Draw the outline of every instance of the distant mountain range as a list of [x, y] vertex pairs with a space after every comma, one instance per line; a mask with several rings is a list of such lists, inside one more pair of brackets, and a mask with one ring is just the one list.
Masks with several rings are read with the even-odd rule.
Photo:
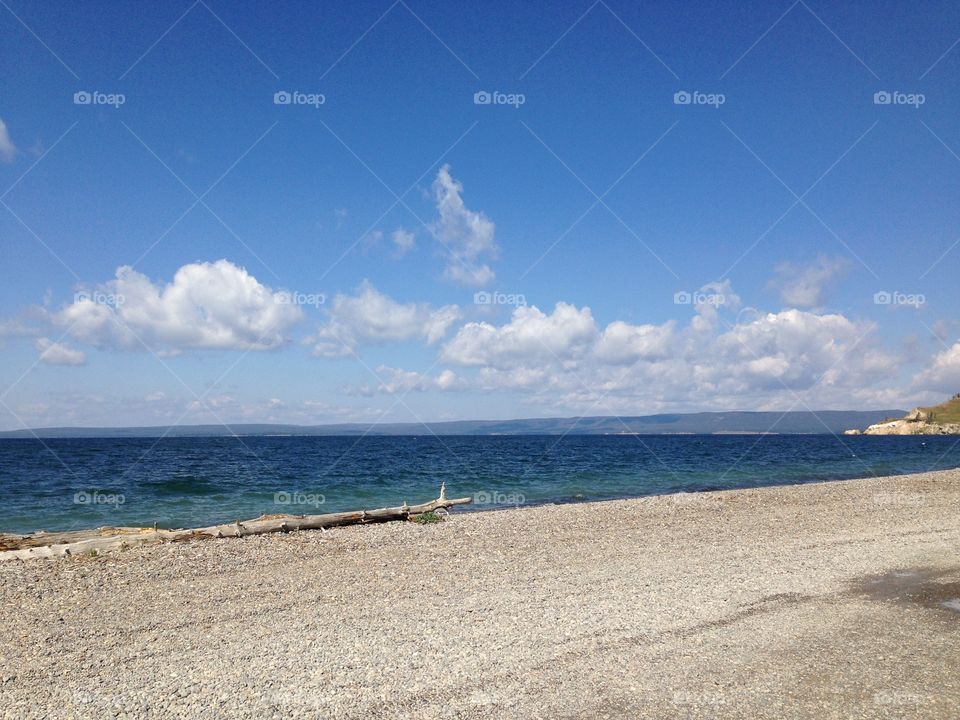
[[161, 437], [278, 436], [441, 435], [518, 435], [686, 434], [807, 434], [840, 433], [850, 428], [864, 428], [887, 418], [905, 415], [903, 410], [885, 409], [870, 411], [765, 412], [711, 412], [620, 417], [609, 416], [523, 419], [499, 421], [459, 421], [420, 423], [337, 424], [317, 425], [259, 424], [201, 425], [99, 428], [87, 427], [60, 427], [0, 432], [0, 438], [117, 438]]

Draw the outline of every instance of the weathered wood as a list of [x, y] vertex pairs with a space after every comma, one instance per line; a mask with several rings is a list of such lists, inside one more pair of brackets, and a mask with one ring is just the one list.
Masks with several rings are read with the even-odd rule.
[[46, 558], [97, 553], [152, 542], [181, 542], [195, 539], [241, 537], [271, 533], [320, 529], [357, 524], [366, 524], [408, 519], [412, 516], [470, 503], [472, 498], [447, 499], [445, 493], [445, 487], [441, 487], [440, 495], [436, 500], [413, 506], [405, 504], [395, 507], [314, 515], [266, 515], [250, 520], [193, 529], [164, 530], [155, 528], [103, 527], [91, 530], [56, 533], [38, 533], [30, 535], [0, 535], [0, 561], [18, 559]]

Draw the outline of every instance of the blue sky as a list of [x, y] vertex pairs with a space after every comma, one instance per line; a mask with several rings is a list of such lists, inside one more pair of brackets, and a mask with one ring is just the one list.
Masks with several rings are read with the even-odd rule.
[[[821, 2], [484, 4], [472, 7], [434, 2], [223, 4], [206, 1], [157, 6], [11, 2], [0, 9], [1, 55], [7, 69], [0, 98], [0, 242], [4, 271], [0, 294], [0, 427], [259, 421], [324, 422], [650, 413], [667, 410], [907, 407], [960, 390], [958, 295], [960, 144], [960, 8], [953, 3]], [[276, 104], [277, 92], [301, 93], [302, 103]], [[482, 92], [499, 93], [490, 104], [476, 102]]]

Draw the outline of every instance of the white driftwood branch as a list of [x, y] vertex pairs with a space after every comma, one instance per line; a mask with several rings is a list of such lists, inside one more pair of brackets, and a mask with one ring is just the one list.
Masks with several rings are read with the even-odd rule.
[[357, 524], [365, 524], [407, 519], [412, 516], [470, 503], [471, 497], [448, 499], [445, 495], [445, 487], [441, 487], [440, 498], [420, 505], [408, 506], [405, 500], [402, 506], [377, 509], [313, 515], [271, 515], [245, 521], [193, 529], [162, 530], [154, 528], [104, 527], [91, 530], [60, 533], [39, 533], [31, 535], [0, 535], [0, 561], [5, 560], [58, 557], [113, 550], [151, 542], [172, 542], [208, 538], [241, 537], [271, 533], [318, 529]]

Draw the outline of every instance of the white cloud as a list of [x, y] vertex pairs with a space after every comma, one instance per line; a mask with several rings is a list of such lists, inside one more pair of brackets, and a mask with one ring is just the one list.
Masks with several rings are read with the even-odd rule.
[[415, 234], [402, 228], [399, 228], [391, 234], [391, 239], [396, 249], [396, 254], [400, 256], [404, 255], [415, 247]]
[[478, 373], [476, 385], [479, 389], [486, 391], [509, 389], [508, 390], [540, 391], [567, 386], [569, 377], [546, 366], [533, 366], [519, 363], [516, 367], [506, 368], [484, 367]]
[[405, 393], [414, 391], [425, 392], [433, 389], [444, 391], [453, 389], [457, 382], [457, 376], [449, 369], [443, 371], [436, 376], [384, 366], [379, 366], [375, 371], [381, 380], [377, 387], [377, 392], [388, 394]]
[[71, 348], [67, 344], [52, 341], [48, 338], [38, 338], [35, 344], [36, 348], [40, 354], [40, 360], [44, 363], [54, 365], [65, 365], [74, 366], [83, 365], [86, 360], [86, 356], [84, 352]]
[[934, 337], [945, 344], [949, 338], [954, 337], [960, 329], [960, 322], [956, 319], [949, 319], [945, 318], [934, 321], [929, 327]]
[[314, 354], [326, 357], [340, 357], [354, 354], [358, 346], [367, 343], [382, 343], [421, 339], [429, 345], [440, 340], [462, 315], [456, 304], [436, 308], [424, 303], [401, 304], [376, 290], [368, 281], [364, 281], [355, 295], [338, 294], [334, 299], [331, 309], [327, 311], [328, 321], [310, 341], [314, 343]]
[[571, 304], [560, 302], [549, 316], [534, 306], [522, 306], [515, 309], [510, 322], [499, 328], [485, 322], [471, 322], [462, 327], [451, 341], [444, 346], [441, 355], [444, 361], [461, 365], [502, 367], [521, 361], [538, 359], [571, 358], [581, 353], [597, 334], [597, 328], [589, 308], [578, 309]]
[[0, 338], [13, 337], [24, 337], [35, 336], [39, 334], [37, 328], [33, 327], [19, 318], [7, 318], [0, 321]]
[[950, 347], [941, 351], [933, 357], [928, 367], [922, 370], [915, 378], [914, 384], [918, 389], [952, 394], [960, 392], [960, 340]]
[[18, 152], [18, 150], [11, 138], [5, 122], [0, 118], [0, 161], [9, 163], [14, 160]]
[[[52, 316], [52, 320], [77, 340], [97, 346], [130, 349], [151, 349], [172, 354], [187, 349], [263, 350], [278, 347], [287, 341], [286, 331], [303, 317], [298, 307], [284, 302], [285, 294], [272, 292], [244, 269], [226, 260], [220, 260], [213, 263], [190, 263], [178, 269], [171, 283], [165, 285], [155, 284], [147, 277], [127, 266], [118, 268], [115, 279], [101, 285], [88, 297], [81, 297]], [[106, 297], [111, 304], [97, 299]]]
[[717, 319], [721, 310], [733, 313], [737, 312], [741, 306], [741, 298], [732, 290], [731, 281], [728, 279], [721, 282], [712, 282], [704, 284], [695, 296], [694, 308], [697, 314], [692, 323], [693, 328], [697, 330], [710, 330]]
[[[881, 386], [895, 377], [901, 359], [879, 348], [873, 336], [875, 325], [855, 322], [838, 314], [821, 314], [795, 309], [774, 313], [757, 313], [732, 324], [712, 322], [699, 307], [687, 326], [679, 327], [676, 322], [637, 325], [615, 320], [599, 332], [589, 309], [560, 302], [549, 316], [534, 307], [518, 308], [507, 324], [468, 323], [440, 350], [441, 361], [477, 370], [458, 376], [458, 388], [522, 391], [544, 411], [615, 413], [649, 411], [662, 407], [689, 409], [743, 409], [793, 406], [800, 398], [814, 409], [879, 402], [890, 404], [891, 392]], [[710, 289], [722, 292], [733, 309], [740, 304], [726, 282]]]
[[778, 264], [775, 268], [777, 277], [770, 282], [770, 286], [779, 290], [782, 302], [789, 306], [802, 307], [814, 307], [822, 305], [822, 296], [826, 285], [839, 276], [849, 268], [851, 262], [841, 257], [829, 258], [821, 254], [814, 263], [803, 265], [786, 262]]
[[873, 325], [860, 325], [839, 314], [820, 314], [793, 309], [760, 316], [749, 322], [739, 324], [715, 338], [709, 347], [716, 363], [704, 367], [704, 374], [716, 387], [741, 388], [746, 392], [761, 389], [776, 390], [785, 386], [792, 389], [806, 389], [818, 382], [827, 387], [833, 384], [879, 378], [894, 367], [894, 359], [884, 354], [875, 354], [860, 341], [873, 330]]
[[494, 239], [495, 224], [481, 212], [471, 210], [466, 207], [462, 198], [463, 185], [451, 176], [449, 165], [444, 165], [439, 171], [432, 185], [432, 191], [439, 217], [431, 224], [430, 229], [442, 244], [448, 256], [444, 274], [445, 279], [467, 286], [483, 286], [493, 281], [495, 274], [488, 264], [483, 264], [483, 258], [496, 258], [498, 249]]
[[614, 321], [607, 326], [601, 335], [595, 348], [595, 353], [600, 360], [609, 364], [623, 364], [632, 363], [642, 359], [649, 360], [664, 359], [671, 353], [674, 337], [674, 321], [661, 325], [634, 325], [621, 321]]

